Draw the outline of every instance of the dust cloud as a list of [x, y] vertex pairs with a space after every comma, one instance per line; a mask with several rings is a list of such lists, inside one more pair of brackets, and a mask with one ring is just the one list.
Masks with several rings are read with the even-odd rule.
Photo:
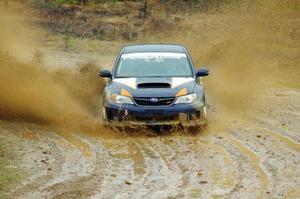
[[179, 41], [183, 41], [190, 49], [195, 62], [197, 66], [207, 65], [211, 72], [209, 77], [203, 78], [207, 91], [209, 104], [215, 107], [222, 116], [227, 117], [231, 114], [237, 114], [240, 116], [246, 111], [253, 108], [259, 101], [260, 94], [268, 89], [276, 87], [279, 81], [283, 82], [287, 84], [291, 81], [296, 81], [300, 86], [299, 77], [299, 61], [300, 44], [299, 46], [300, 34], [299, 5], [295, 0], [288, 1], [269, 0], [265, 1], [245, 1], [222, 8], [216, 13], [210, 13], [206, 15], [200, 14], [196, 14], [190, 29]]
[[40, 63], [33, 62], [25, 62], [18, 57], [18, 53], [23, 53], [15, 49], [26, 49], [26, 45], [34, 45], [34, 38], [28, 35], [14, 34], [16, 32], [29, 29], [24, 23], [20, 24], [17, 20], [13, 20], [10, 18], [2, 18], [0, 26], [5, 28], [9, 23], [9, 27], [17, 27], [17, 29], [3, 28], [0, 32], [0, 104], [0, 119], [7, 119], [21, 121], [26, 121], [50, 125], [61, 128], [71, 130], [79, 130], [83, 128], [95, 127], [99, 122], [95, 111], [98, 108], [100, 91], [103, 86], [102, 80], [97, 76], [98, 68], [92, 64], [87, 64], [76, 69], [61, 69], [57, 71], [51, 72]]

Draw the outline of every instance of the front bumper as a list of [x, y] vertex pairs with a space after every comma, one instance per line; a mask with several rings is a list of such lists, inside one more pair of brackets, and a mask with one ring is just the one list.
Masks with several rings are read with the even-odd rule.
[[104, 120], [108, 125], [124, 127], [125, 126], [140, 126], [138, 125], [147, 126], [175, 125], [180, 125], [184, 127], [192, 127], [201, 126], [205, 124], [206, 120], [206, 110], [205, 105], [196, 103], [192, 104], [176, 104], [171, 106], [153, 107], [146, 107], [134, 105], [122, 105], [111, 103], [104, 106]]

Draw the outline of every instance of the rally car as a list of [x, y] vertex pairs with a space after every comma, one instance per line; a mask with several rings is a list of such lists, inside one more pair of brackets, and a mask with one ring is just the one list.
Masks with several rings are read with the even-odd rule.
[[176, 125], [186, 127], [200, 127], [206, 124], [206, 105], [204, 88], [201, 82], [201, 77], [208, 76], [210, 72], [205, 68], [201, 68], [196, 70], [187, 49], [183, 46], [179, 45], [167, 45], [150, 44], [146, 45], [138, 45], [126, 46], [122, 48], [117, 58], [114, 66], [112, 70], [101, 70], [98, 74], [102, 77], [108, 78], [107, 84], [104, 89], [103, 93], [102, 114], [102, 119], [105, 125], [114, 126], [136, 126], [140, 125], [147, 126]]

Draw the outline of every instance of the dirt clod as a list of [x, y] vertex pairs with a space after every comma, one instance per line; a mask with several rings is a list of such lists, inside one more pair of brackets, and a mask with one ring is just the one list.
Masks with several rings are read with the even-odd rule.
[[125, 183], [125, 184], [129, 185], [133, 185], [132, 184], [131, 182], [126, 180]]

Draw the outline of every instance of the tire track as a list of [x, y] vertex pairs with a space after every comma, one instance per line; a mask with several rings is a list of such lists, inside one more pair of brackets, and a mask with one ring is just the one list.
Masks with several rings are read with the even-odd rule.
[[[234, 162], [238, 162], [240, 161], [244, 163], [248, 160], [250, 165], [252, 165], [254, 168], [259, 178], [260, 183], [259, 184], [258, 190], [258, 194], [256, 198], [260, 199], [266, 197], [269, 183], [269, 179], [266, 173], [262, 167], [261, 165], [261, 161], [257, 154], [246, 145], [238, 139], [237, 135], [243, 134], [247, 134], [247, 133], [244, 129], [246, 124], [242, 121], [238, 123], [235, 123], [235, 127], [231, 127], [220, 125], [218, 129], [212, 129], [208, 132], [213, 136], [218, 137], [222, 137], [230, 143], [231, 147], [235, 148], [239, 153], [241, 155], [247, 159], [247, 160], [243, 160], [243, 158], [239, 158], [238, 154], [230, 156], [236, 161]], [[239, 193], [235, 192], [240, 189], [237, 186], [234, 192], [237, 194]], [[239, 174], [243, 174], [243, 170], [239, 170]], [[243, 178], [245, 181], [245, 177], [241, 177], [240, 182]], [[240, 185], [244, 189], [244, 185]], [[253, 174], [252, 172], [251, 177]], [[216, 131], [211, 131], [214, 130]]]
[[79, 149], [85, 158], [88, 158], [92, 156], [92, 152], [88, 144], [83, 141], [82, 140], [77, 138], [70, 133], [56, 133], [62, 137], [77, 148]]
[[[224, 159], [214, 156], [217, 152], [211, 144], [209, 144], [208, 140], [204, 140], [200, 137], [186, 136], [172, 138], [170, 143], [167, 138], [161, 138], [162, 143], [157, 143], [160, 147], [164, 144], [169, 147], [176, 153], [176, 157], [172, 162], [182, 171], [181, 178], [184, 183], [180, 188], [181, 192], [185, 193], [185, 197], [220, 197], [226, 194], [229, 190], [220, 189], [213, 181], [210, 177], [212, 175], [219, 176], [215, 178], [220, 178], [225, 180], [222, 175], [222, 170], [219, 174], [214, 168], [221, 168], [221, 161]], [[166, 151], [165, 148], [161, 150]], [[222, 166], [227, 165], [223, 163]]]
[[132, 162], [129, 158], [126, 146], [127, 144], [127, 140], [99, 140], [100, 144], [104, 146], [108, 154], [108, 159], [111, 163], [110, 164], [110, 168], [104, 168], [106, 174], [103, 182], [101, 191], [98, 195], [99, 198], [119, 198], [121, 193], [126, 193], [127, 187], [126, 180], [131, 179], [131, 174], [134, 172], [132, 166]]
[[291, 149], [297, 152], [298, 153], [300, 153], [300, 144], [299, 144], [295, 142], [290, 138], [279, 133], [277, 133], [268, 129], [265, 129], [267, 134], [268, 134], [274, 137], [278, 140], [280, 141], [278, 142], [282, 142]]
[[[169, 196], [172, 197], [178, 197], [178, 188], [180, 185], [180, 179], [178, 179], [178, 174], [176, 169], [174, 170], [168, 163], [167, 159], [162, 155], [161, 151], [157, 145], [152, 142], [158, 138], [137, 138], [138, 141], [144, 150], [149, 170], [149, 174], [146, 179], [146, 185], [151, 190], [143, 197], [148, 198], [165, 198]], [[172, 152], [168, 155], [172, 156]]]
[[261, 117], [255, 117], [257, 118], [250, 117], [248, 122], [251, 123], [256, 123], [253, 125], [258, 126], [260, 127], [258, 128], [267, 129], [276, 133], [279, 135], [286, 137], [289, 141], [287, 142], [293, 142], [296, 144], [300, 143], [300, 137], [299, 133], [296, 133], [296, 131], [293, 131], [284, 126], [275, 124], [274, 121], [265, 119]]
[[[297, 167], [299, 164], [299, 153], [294, 146], [294, 143], [284, 142], [282, 140], [282, 136], [278, 136], [276, 132], [275, 135], [271, 134], [268, 129], [263, 128], [259, 129], [259, 133], [257, 133], [258, 129], [252, 127], [253, 125], [249, 124], [249, 129], [246, 133], [246, 135], [240, 136], [239, 135], [239, 139], [242, 139], [244, 143], [248, 140], [253, 140], [246, 144], [257, 152], [262, 159], [262, 164], [266, 169], [268, 175], [271, 179], [269, 188], [272, 188], [272, 192], [273, 196], [283, 197], [289, 187], [288, 185], [295, 185], [300, 183], [298, 179], [300, 171]], [[268, 193], [272, 193], [269, 190]]]
[[265, 172], [260, 165], [260, 161], [259, 159], [254, 152], [249, 149], [235, 138], [231, 135], [226, 137], [239, 151], [249, 159], [251, 163], [255, 168], [257, 173], [258, 173], [260, 180], [260, 185], [257, 198], [259, 199], [266, 198], [266, 190], [268, 190], [268, 186], [269, 182], [268, 177]]
[[206, 158], [204, 161], [205, 162], [211, 161], [210, 168], [207, 172], [207, 177], [211, 183], [210, 188], [211, 190], [207, 191], [207, 197], [217, 198], [224, 197], [233, 190], [237, 186], [236, 182], [236, 178], [234, 174], [233, 169], [234, 163], [229, 154], [230, 154], [228, 150], [222, 146], [220, 140], [216, 140], [215, 136], [206, 136], [204, 141], [201, 135], [194, 138], [192, 138], [193, 142], [192, 147], [197, 154], [198, 158], [196, 159], [201, 160], [204, 154], [203, 150], [199, 149], [199, 142], [209, 151], [214, 155]]
[[[41, 136], [42, 142], [49, 143], [50, 147], [47, 151], [51, 151], [52, 156], [47, 156], [48, 158], [54, 160], [50, 163], [51, 167], [51, 170], [47, 169], [46, 172], [40, 171], [32, 176], [30, 176], [30, 179], [24, 184], [19, 187], [16, 188], [10, 195], [11, 198], [39, 198], [44, 196], [41, 192], [41, 187], [48, 183], [48, 181], [56, 178], [58, 173], [62, 170], [62, 166], [65, 160], [64, 157], [63, 152], [59, 146], [55, 143], [53, 136], [56, 136], [54, 135], [49, 135], [49, 133], [47, 133], [47, 141], [46, 139], [45, 141], [43, 135], [42, 138]], [[42, 145], [47, 146], [47, 143]], [[47, 160], [47, 158], [40, 160]]]
[[[40, 184], [39, 188], [33, 189], [35, 190], [23, 195], [22, 198], [42, 198], [40, 197], [54, 198], [67, 197], [75, 192], [84, 198], [86, 196], [93, 192], [93, 186], [91, 186], [93, 180], [96, 173], [94, 168], [91, 167], [95, 157], [94, 153], [92, 153], [87, 143], [77, 136], [68, 137], [68, 139], [63, 139], [66, 138], [56, 134], [54, 137], [54, 141], [60, 149], [60, 150], [63, 155], [63, 162], [60, 166], [60, 169], [56, 171], [56, 175], [50, 179], [48, 178], [46, 183]], [[77, 188], [80, 184], [81, 189], [79, 192]], [[63, 144], [60, 146], [57, 144]]]
[[[102, 169], [107, 167], [105, 159], [105, 151], [102, 150], [101, 146], [97, 145], [88, 137], [81, 135], [77, 135], [71, 140], [76, 140], [76, 143], [81, 143], [85, 146], [89, 148], [89, 157], [86, 157], [83, 152], [86, 148], [81, 147], [82, 153], [81, 159], [75, 156], [72, 157], [83, 161], [79, 164], [78, 171], [74, 171], [74, 167], [76, 168], [74, 164], [69, 165], [75, 173], [70, 173], [71, 175], [66, 176], [72, 176], [65, 180], [60, 181], [62, 182], [53, 183], [45, 188], [45, 192], [50, 193], [49, 196], [51, 198], [69, 198], [76, 195], [76, 198], [86, 198], [91, 197], [96, 194], [101, 186], [103, 179], [104, 174]], [[76, 144], [77, 147], [82, 145]]]
[[298, 143], [298, 137], [293, 136], [291, 135], [296, 135], [298, 134], [288, 132], [280, 127], [275, 127], [264, 119], [262, 118], [258, 118], [260, 119], [255, 119], [253, 120], [259, 122], [260, 129], [264, 130], [267, 133], [272, 136], [276, 138], [287, 145], [290, 148], [299, 153], [300, 153], [300, 143]]
[[[138, 198], [148, 193], [149, 192], [146, 180], [150, 173], [149, 166], [150, 162], [145, 159], [147, 157], [146, 153], [142, 147], [138, 144], [137, 140], [129, 137], [128, 138], [109, 140], [101, 139], [101, 141], [105, 147], [108, 152], [110, 161], [112, 161], [111, 168], [111, 177], [107, 177], [103, 185], [104, 186], [103, 190], [99, 195], [100, 198], [123, 197], [127, 197]], [[116, 190], [114, 194], [108, 193], [112, 190]], [[126, 167], [126, 169], [123, 168]]]
[[221, 164], [220, 170], [224, 170], [226, 167], [226, 170], [221, 172], [223, 172], [224, 173], [213, 177], [212, 178], [213, 183], [218, 185], [219, 186], [223, 189], [229, 189], [229, 191], [231, 191], [230, 189], [233, 189], [236, 183], [235, 184], [235, 179], [233, 169], [233, 161], [229, 155], [227, 150], [220, 145], [221, 144], [211, 143], [212, 145], [213, 150], [215, 150], [218, 154], [222, 156], [223, 160], [223, 165]]

